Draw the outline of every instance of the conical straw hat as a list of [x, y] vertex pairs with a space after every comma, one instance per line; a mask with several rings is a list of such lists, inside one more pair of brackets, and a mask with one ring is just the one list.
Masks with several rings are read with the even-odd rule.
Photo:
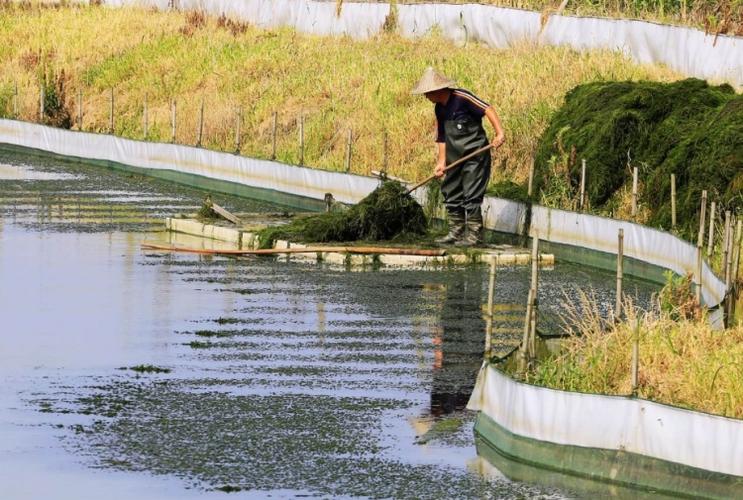
[[455, 81], [438, 72], [431, 67], [427, 67], [423, 74], [423, 75], [416, 86], [411, 93], [415, 95], [428, 93], [436, 90], [454, 87], [456, 85]]

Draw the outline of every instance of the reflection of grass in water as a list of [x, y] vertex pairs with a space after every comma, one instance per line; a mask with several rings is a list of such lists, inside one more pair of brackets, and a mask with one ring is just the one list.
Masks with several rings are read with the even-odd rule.
[[[213, 337], [227, 337], [233, 334], [228, 331], [224, 331], [202, 330], [198, 330], [192, 333], [197, 336], [210, 338]], [[194, 347], [193, 345], [190, 347]]]
[[185, 344], [194, 349], [207, 349], [215, 346], [215, 344], [208, 342], [192, 341], [191, 343]]

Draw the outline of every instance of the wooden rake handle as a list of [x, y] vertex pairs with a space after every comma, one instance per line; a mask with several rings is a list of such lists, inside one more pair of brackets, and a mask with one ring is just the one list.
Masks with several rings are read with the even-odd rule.
[[[453, 162], [445, 167], [443, 172], [445, 173], [450, 170], [458, 166], [462, 163], [476, 156], [485, 152], [494, 147], [492, 143], [481, 148], [476, 150], [469, 154]], [[436, 175], [431, 175], [408, 190], [406, 194], [409, 194], [436, 178]]]

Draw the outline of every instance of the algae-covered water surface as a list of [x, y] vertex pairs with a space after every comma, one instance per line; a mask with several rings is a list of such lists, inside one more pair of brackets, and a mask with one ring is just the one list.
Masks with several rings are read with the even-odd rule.
[[[482, 359], [487, 273], [484, 267], [437, 271], [354, 271], [280, 258], [231, 259], [141, 252], [140, 243], [146, 239], [167, 239], [160, 219], [173, 213], [195, 211], [206, 193], [99, 168], [0, 149], [0, 498], [125, 498], [252, 497], [337, 496], [441, 498], [562, 498], [576, 493], [509, 479], [476, 453], [472, 430], [474, 415], [464, 409]], [[604, 305], [613, 302], [611, 275], [560, 264], [541, 273], [541, 306], [546, 312], [559, 310], [563, 294], [591, 287]], [[498, 271], [496, 338], [506, 348], [516, 339], [528, 285], [527, 268], [505, 268]], [[276, 212], [284, 207], [220, 196], [215, 201], [238, 212]], [[646, 303], [652, 291], [646, 284], [630, 282], [626, 287]]]

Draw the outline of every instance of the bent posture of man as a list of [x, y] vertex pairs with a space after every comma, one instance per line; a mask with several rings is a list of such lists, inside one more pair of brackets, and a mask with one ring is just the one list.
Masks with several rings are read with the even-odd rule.
[[437, 149], [438, 157], [434, 173], [438, 177], [444, 176], [441, 188], [449, 221], [449, 233], [436, 241], [442, 244], [455, 244], [461, 246], [472, 246], [481, 242], [483, 223], [481, 206], [490, 177], [491, 163], [490, 150], [468, 160], [461, 165], [444, 173], [445, 166], [488, 144], [488, 139], [482, 125], [482, 116], [487, 117], [496, 134], [492, 142], [495, 149], [504, 143], [504, 133], [500, 120], [493, 107], [466, 90], [457, 88], [454, 81], [429, 67], [413, 90], [413, 94], [423, 94], [434, 104], [437, 124]]

